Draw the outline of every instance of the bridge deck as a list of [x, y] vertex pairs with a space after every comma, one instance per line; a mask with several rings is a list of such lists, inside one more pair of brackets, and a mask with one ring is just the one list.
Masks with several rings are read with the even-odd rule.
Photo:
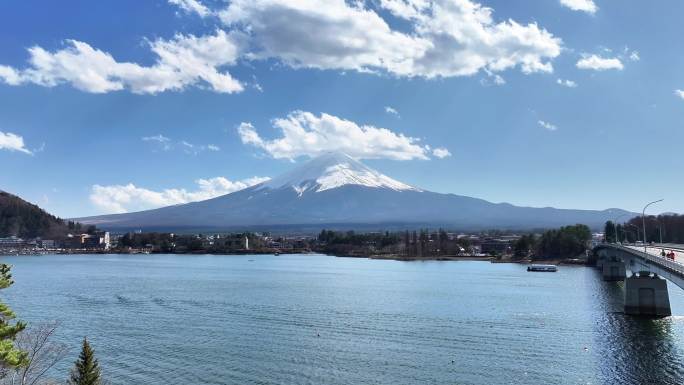
[[[681, 258], [673, 260], [660, 256], [661, 248], [648, 246], [646, 254], [643, 246], [631, 246], [611, 244], [603, 244], [602, 247], [607, 248], [612, 248], [621, 251], [630, 255], [633, 261], [642, 261], [637, 265], [630, 265], [628, 268], [633, 271], [645, 270], [653, 272], [671, 281], [684, 290], [684, 263], [679, 261], [684, 261], [684, 249], [679, 253], [676, 252]], [[666, 251], [674, 249], [665, 247]]]
[[659, 266], [664, 267], [673, 272], [680, 274], [684, 277], [684, 264], [680, 262], [682, 259], [682, 255], [678, 260], [676, 255], [674, 260], [664, 257], [660, 255], [662, 249], [655, 247], [647, 247], [647, 253], [644, 253], [644, 249], [643, 246], [619, 246], [623, 248], [630, 249], [633, 253], [637, 252], [639, 256]]
[[[677, 254], [675, 251], [675, 258], [674, 260], [661, 256], [660, 253], [663, 248], [655, 247], [646, 247], [647, 253], [644, 253], [644, 246], [621, 246], [625, 248], [631, 249], [640, 253], [642, 258], [647, 259], [652, 262], [667, 268], [684, 276], [684, 263], [680, 262], [684, 257], [684, 253], [680, 253], [679, 258], [677, 258]], [[669, 249], [665, 247], [666, 250], [672, 250]]]

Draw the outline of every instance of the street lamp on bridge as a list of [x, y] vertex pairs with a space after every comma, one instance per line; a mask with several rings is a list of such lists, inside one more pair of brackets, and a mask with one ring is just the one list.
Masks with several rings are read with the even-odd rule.
[[647, 252], [646, 237], [645, 214], [645, 210], [651, 205], [660, 202], [661, 202], [665, 199], [658, 199], [660, 200], [653, 201], [645, 205], [642, 211], [642, 223], [643, 227], [644, 243], [644, 253], [646, 253]]
[[661, 246], [663, 244], [662, 231], [662, 222], [656, 218], [654, 220], [658, 224], [659, 232], [659, 236]]

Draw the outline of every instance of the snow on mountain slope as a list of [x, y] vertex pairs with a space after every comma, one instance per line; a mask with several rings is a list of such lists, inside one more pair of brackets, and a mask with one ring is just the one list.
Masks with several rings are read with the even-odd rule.
[[463, 229], [511, 228], [520, 229], [533, 229], [554, 227], [581, 222], [599, 230], [607, 220], [628, 212], [620, 210], [568, 210], [549, 208], [520, 207], [505, 203], [492, 203], [481, 199], [451, 194], [442, 194], [418, 189], [390, 178], [343, 154], [330, 152], [303, 164], [290, 172], [258, 185], [208, 200], [131, 213], [116, 214], [76, 219], [83, 224], [95, 224], [100, 228], [130, 231], [142, 229], [158, 231], [180, 231], [184, 229], [212, 229], [219, 230], [255, 228], [266, 229], [280, 228], [319, 229], [324, 225], [345, 226], [351, 229], [371, 225], [381, 229], [387, 226], [424, 227], [435, 226]]
[[393, 179], [370, 168], [344, 153], [330, 152], [317, 157], [287, 173], [262, 184], [258, 189], [269, 188], [274, 189], [291, 188], [301, 195], [309, 191], [320, 192], [348, 185], [356, 185], [374, 188], [385, 188], [397, 191], [420, 191], [420, 190]]

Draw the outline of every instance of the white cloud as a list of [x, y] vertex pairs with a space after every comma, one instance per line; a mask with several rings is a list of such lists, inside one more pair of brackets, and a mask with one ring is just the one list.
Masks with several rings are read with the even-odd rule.
[[153, 141], [161, 143], [167, 143], [171, 141], [171, 139], [162, 135], [163, 134], [158, 134], [158, 135], [143, 137], [142, 138], [143, 141]]
[[684, 99], [684, 90], [676, 89], [674, 92], [676, 96], [681, 97], [679, 98]]
[[[310, 68], [392, 74], [396, 76], [433, 78], [476, 75], [479, 71], [498, 72], [518, 67], [525, 73], [552, 72], [552, 60], [561, 54], [562, 41], [535, 23], [521, 24], [512, 19], [500, 21], [493, 19], [493, 10], [470, 0], [380, 0], [379, 4], [372, 1], [318, 0], [233, 0], [219, 12], [213, 12], [198, 0], [166, 0], [184, 10], [204, 17], [217, 16], [226, 28], [204, 36], [178, 34], [170, 40], [157, 39], [148, 43], [156, 61], [150, 66], [116, 60], [108, 53], [77, 40], [66, 40], [64, 48], [52, 52], [36, 45], [29, 49], [30, 58], [28, 67], [21, 69], [0, 65], [0, 80], [10, 85], [30, 83], [51, 87], [61, 84], [68, 84], [86, 92], [101, 93], [123, 90], [144, 94], [183, 90], [190, 86], [206, 87], [216, 92], [231, 93], [243, 91], [245, 85], [233, 78], [226, 68], [237, 65], [238, 59], [246, 61], [274, 59], [294, 68]], [[375, 9], [383, 8], [406, 22], [407, 28], [400, 30], [392, 28]], [[496, 76], [494, 84], [503, 84], [503, 78]]]
[[156, 142], [162, 150], [167, 151], [171, 150], [173, 147], [171, 141], [171, 139], [160, 134], [153, 136], [142, 137], [142, 140], [148, 142]]
[[158, 148], [164, 151], [169, 151], [175, 148], [181, 148], [185, 153], [195, 155], [205, 151], [220, 151], [220, 147], [214, 144], [200, 145], [194, 144], [184, 140], [176, 142], [169, 138], [159, 133], [158, 135], [142, 137], [141, 139], [146, 142], [152, 142], [156, 144]]
[[448, 149], [444, 148], [434, 148], [436, 149], [432, 150], [432, 154], [436, 157], [441, 159], [452, 156], [452, 155]]
[[577, 83], [574, 81], [566, 79], [562, 79], [558, 78], [556, 82], [560, 85], [563, 86], [570, 88], [575, 88], [577, 87]]
[[197, 189], [190, 191], [183, 189], [166, 189], [158, 191], [138, 187], [131, 183], [124, 185], [111, 185], [107, 186], [97, 185], [92, 186], [90, 200], [95, 206], [107, 213], [123, 213], [133, 211], [137, 211], [209, 199], [237, 191], [271, 179], [263, 177], [255, 177], [237, 181], [231, 181], [223, 177], [216, 177], [207, 179], [197, 179]]
[[386, 105], [384, 109], [386, 113], [397, 116], [398, 117], [400, 116], [399, 112], [394, 108]]
[[542, 127], [550, 131], [555, 131], [559, 128], [557, 126], [553, 124], [542, 120], [538, 120], [538, 124]]
[[503, 77], [488, 70], [484, 70], [488, 77], [480, 79], [480, 83], [484, 86], [489, 86], [493, 85], [498, 86], [502, 86], [506, 84], [506, 81]]
[[179, 142], [180, 145], [184, 152], [187, 154], [197, 155], [198, 154], [205, 151], [214, 151], [212, 152], [220, 151], [220, 148], [216, 145], [212, 144], [204, 145], [199, 145], [193, 144], [183, 140]]
[[428, 159], [429, 147], [420, 144], [418, 139], [399, 134], [385, 128], [380, 128], [369, 125], [362, 125], [324, 113], [318, 116], [308, 112], [294, 111], [285, 118], [273, 119], [273, 125], [283, 133], [279, 139], [267, 140], [262, 138], [251, 123], [242, 123], [238, 128], [238, 132], [243, 143], [252, 145], [263, 150], [274, 158], [281, 159], [292, 159], [302, 156], [314, 157], [330, 151], [339, 151], [344, 152], [355, 158], [364, 159], [380, 158], [397, 160]]
[[169, 3], [177, 6], [186, 12], [191, 13], [195, 13], [201, 17], [206, 17], [212, 14], [211, 13], [210, 9], [197, 0], [168, 0]]
[[493, 80], [495, 85], [502, 85], [506, 84], [506, 82], [504, 78], [497, 74], [495, 75], [494, 76], [494, 80]]
[[595, 54], [591, 55], [584, 55], [576, 64], [577, 68], [581, 69], [594, 70], [600, 71], [614, 69], [618, 70], [622, 70], [624, 67], [622, 63], [619, 58], [605, 58]]
[[219, 29], [215, 34], [200, 37], [179, 34], [170, 40], [159, 39], [149, 43], [151, 49], [157, 56], [156, 64], [146, 67], [135, 63], [117, 61], [108, 53], [94, 48], [86, 43], [75, 40], [66, 40], [66, 48], [51, 52], [37, 46], [29, 48], [30, 60], [30, 67], [20, 70], [5, 66], [0, 67], [0, 79], [11, 85], [30, 83], [51, 87], [61, 84], [69, 84], [80, 90], [93, 93], [103, 93], [127, 89], [140, 94], [151, 94], [172, 90], [180, 91], [191, 85], [206, 85], [215, 92], [230, 93], [243, 91], [243, 86], [227, 72], [221, 72], [220, 68], [234, 64], [238, 56], [238, 46], [233, 37]]
[[560, 0], [560, 3], [564, 6], [569, 8], [575, 11], [582, 11], [590, 14], [594, 14], [598, 9], [596, 5], [593, 0]]
[[0, 80], [4, 81], [6, 84], [15, 86], [22, 83], [22, 79], [20, 74], [13, 68], [8, 66], [0, 65]]
[[396, 16], [405, 19], [409, 19], [419, 17], [424, 11], [428, 9], [431, 3], [431, 0], [380, 0], [381, 7], [389, 11]]
[[533, 23], [523, 25], [511, 20], [496, 23], [492, 17], [493, 10], [468, 0], [382, 0], [379, 5], [409, 22], [411, 31], [406, 33], [393, 30], [381, 16], [371, 9], [365, 7], [363, 2], [347, 2], [339, 0], [236, 0], [220, 13], [220, 18], [227, 26], [242, 29], [250, 38], [250, 46], [246, 56], [252, 59], [276, 58], [293, 67], [350, 70], [366, 72], [384, 71], [398, 76], [443, 77], [474, 75], [481, 70], [500, 71], [519, 66], [524, 73], [553, 71], [550, 61], [560, 54], [561, 40]]
[[5, 150], [22, 152], [28, 154], [32, 154], [32, 152], [25, 147], [24, 141], [22, 136], [17, 135], [13, 133], [7, 132], [7, 133], [0, 131], [0, 150]]
[[629, 59], [632, 61], [638, 61], [640, 60], [640, 56], [638, 51], [632, 51], [629, 56]]

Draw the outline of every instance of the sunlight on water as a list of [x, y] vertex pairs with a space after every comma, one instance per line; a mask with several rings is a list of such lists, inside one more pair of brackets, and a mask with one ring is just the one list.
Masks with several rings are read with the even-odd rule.
[[684, 374], [684, 292], [676, 286], [669, 286], [674, 317], [657, 320], [635, 319], [622, 314], [622, 284], [603, 282], [593, 268], [561, 267], [558, 273], [528, 273], [522, 265], [479, 262], [403, 262], [339, 258], [315, 255], [247, 256], [111, 255], [97, 256], [3, 257], [14, 266], [15, 286], [5, 291], [6, 300], [28, 321], [61, 320], [58, 338], [72, 346], [70, 355], [52, 375], [64, 380], [84, 334], [93, 342], [107, 378], [114, 384], [456, 384], [681, 384]]

